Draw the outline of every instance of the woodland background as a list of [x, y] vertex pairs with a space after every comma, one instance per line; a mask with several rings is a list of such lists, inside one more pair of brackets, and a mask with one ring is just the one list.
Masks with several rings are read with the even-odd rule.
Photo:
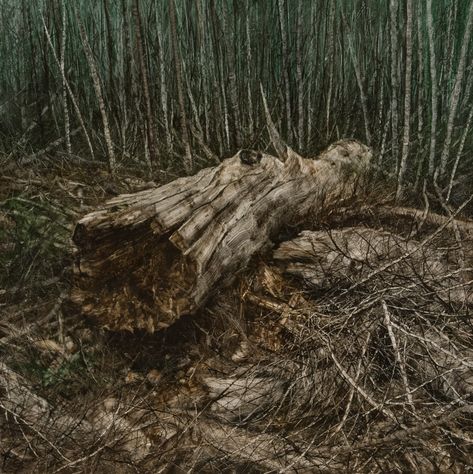
[[260, 91], [264, 92], [283, 139], [303, 155], [312, 155], [340, 137], [355, 137], [377, 149], [377, 164], [383, 173], [393, 175], [401, 187], [412, 186], [416, 189], [437, 170], [449, 196], [458, 181], [471, 180], [469, 153], [472, 147], [470, 129], [473, 114], [472, 3], [464, 0], [391, 1], [341, 0], [260, 1], [188, 1], [108, 0], [75, 2], [44, 0], [36, 2], [3, 0], [1, 4], [0, 128], [2, 156], [9, 158], [74, 155], [89, 160], [107, 158], [111, 169], [133, 162], [157, 170], [194, 171], [232, 154], [240, 148], [265, 148], [268, 141]]

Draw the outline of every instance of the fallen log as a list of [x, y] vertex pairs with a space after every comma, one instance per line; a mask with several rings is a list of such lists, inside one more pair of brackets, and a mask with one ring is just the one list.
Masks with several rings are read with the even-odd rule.
[[371, 149], [354, 140], [343, 140], [332, 145], [315, 159], [304, 159], [289, 149], [285, 161], [269, 155], [243, 149], [217, 167], [205, 169], [194, 176], [181, 178], [155, 189], [119, 196], [109, 201], [100, 209], [82, 218], [75, 228], [73, 240], [77, 248], [74, 283], [71, 298], [83, 314], [94, 317], [105, 327], [115, 330], [144, 329], [151, 332], [168, 326], [182, 315], [195, 313], [214, 288], [230, 282], [237, 272], [245, 268], [253, 255], [268, 246], [284, 226], [298, 223], [342, 199], [350, 197], [357, 191], [360, 178], [371, 157]]
[[[303, 231], [297, 238], [282, 243], [274, 253], [274, 258], [281, 266], [284, 272], [303, 280], [307, 285], [317, 289], [324, 288], [332, 288], [339, 284], [350, 285], [368, 284], [377, 276], [377, 286], [396, 285], [405, 289], [415, 287], [417, 292], [421, 289], [431, 294], [432, 298], [438, 297], [445, 301], [463, 304], [471, 304], [473, 300], [471, 292], [471, 268], [465, 268], [463, 274], [459, 269], [459, 262], [455, 260], [455, 252], [436, 249], [426, 245], [426, 241], [417, 241], [413, 239], [406, 239], [396, 234], [381, 230], [362, 227], [348, 227], [326, 231]], [[470, 251], [467, 256], [469, 260], [473, 257]], [[463, 276], [468, 277], [465, 282]]]

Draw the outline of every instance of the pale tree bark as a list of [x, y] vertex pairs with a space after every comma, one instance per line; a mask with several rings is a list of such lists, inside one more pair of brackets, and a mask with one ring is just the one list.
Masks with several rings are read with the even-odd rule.
[[65, 61], [66, 39], [66, 29], [67, 25], [66, 18], [66, 8], [65, 1], [63, 0], [61, 4], [62, 14], [62, 33], [61, 38], [60, 61], [60, 67], [62, 82], [62, 95], [63, 105], [64, 119], [64, 123], [66, 142], [66, 148], [68, 154], [72, 154], [71, 140], [70, 131], [70, 121], [67, 98], [68, 97], [65, 76]]
[[155, 130], [156, 130], [149, 87], [148, 73], [146, 64], [145, 51], [143, 40], [141, 15], [139, 8], [139, 0], [135, 0], [133, 7], [133, 14], [135, 21], [136, 44], [138, 56], [141, 78], [146, 109], [146, 131], [151, 161], [152, 165], [156, 165], [158, 161], [157, 146], [155, 135]]
[[307, 92], [307, 127], [306, 140], [306, 144], [307, 148], [310, 144], [311, 138], [312, 137], [313, 121], [312, 114], [313, 116], [313, 109], [311, 101], [312, 100], [312, 96], [310, 86]]
[[113, 329], [144, 329], [151, 332], [168, 326], [182, 315], [194, 313], [218, 286], [230, 283], [237, 272], [245, 268], [254, 254], [269, 246], [281, 228], [312, 216], [341, 199], [353, 196], [359, 188], [358, 183], [371, 158], [371, 150], [353, 139], [333, 144], [315, 160], [302, 158], [289, 150], [286, 161], [244, 149], [217, 167], [205, 169], [194, 176], [182, 178], [161, 187], [135, 194], [120, 196], [110, 201], [101, 209], [86, 216], [77, 224], [73, 239], [78, 249], [72, 300], [84, 314], [96, 318], [101, 325]]
[[471, 240], [473, 237], [473, 221], [469, 220], [456, 219], [432, 212], [428, 208], [424, 210], [398, 206], [388, 206], [376, 204], [365, 204], [360, 207], [350, 208], [344, 207], [340, 208], [332, 214], [332, 221], [337, 223], [338, 228], [343, 225], [348, 221], [370, 223], [373, 227], [379, 224], [383, 226], [390, 227], [395, 222], [405, 228], [411, 228], [410, 235], [416, 235], [422, 232], [434, 233], [439, 230], [449, 233], [456, 227], [461, 229], [462, 234], [464, 239]]
[[405, 174], [407, 166], [407, 162], [409, 151], [410, 130], [411, 110], [411, 97], [412, 63], [412, 38], [413, 16], [412, 0], [407, 0], [406, 35], [406, 52], [405, 81], [404, 104], [404, 126], [401, 161], [399, 169], [396, 196], [397, 201], [402, 197], [404, 185]]
[[[65, 73], [60, 75], [62, 75], [62, 80], [66, 87], [68, 93], [75, 112], [76, 114], [85, 138], [90, 152], [91, 158], [94, 159], [95, 157], [93, 146], [88, 133], [81, 113], [77, 102], [68, 82]], [[54, 48], [50, 34], [47, 26], [43, 16], [41, 18], [44, 30], [48, 44], [52, 52], [53, 57], [61, 72], [61, 64], [59, 59]]]
[[196, 102], [194, 96], [192, 89], [191, 81], [189, 81], [190, 74], [187, 71], [185, 63], [183, 63], [183, 77], [185, 82], [187, 93], [187, 97], [188, 97], [192, 113], [194, 119], [195, 127], [192, 124], [192, 120], [190, 120], [190, 127], [191, 131], [194, 130], [200, 135], [201, 141], [203, 141], [203, 128], [200, 119], [199, 110]]
[[[117, 76], [115, 80], [115, 99], [116, 103], [115, 112], [115, 119], [117, 122], [117, 129], [119, 137], [121, 152], [122, 156], [127, 154], [128, 140], [128, 128], [130, 116], [129, 113], [129, 105], [130, 101], [129, 90], [130, 92], [128, 75], [130, 58], [129, 49], [129, 31], [128, 22], [126, 16], [126, 6], [122, 0], [120, 1], [120, 12], [123, 19], [122, 30], [119, 35], [117, 47], [118, 52], [113, 58], [116, 63]], [[112, 60], [112, 54], [109, 59]]]
[[168, 96], [166, 80], [164, 57], [163, 44], [161, 29], [162, 28], [158, 28], [157, 34], [159, 61], [160, 87], [160, 92], [161, 106], [163, 114], [163, 119], [165, 128], [166, 142], [167, 148], [169, 152], [172, 151], [172, 139], [169, 122], [168, 100]]
[[359, 63], [354, 47], [352, 34], [349, 28], [348, 22], [347, 22], [345, 17], [345, 23], [348, 29], [348, 40], [350, 55], [355, 72], [356, 79], [360, 95], [361, 104], [362, 108], [365, 131], [365, 135], [368, 146], [371, 142], [371, 135], [368, 116], [367, 103], [367, 99], [363, 84], [363, 80]]
[[328, 64], [326, 60], [326, 62], [328, 69], [328, 88], [327, 97], [325, 118], [326, 136], [326, 140], [328, 140], [330, 136], [330, 118], [331, 104], [333, 89], [333, 81], [334, 61], [329, 59], [333, 57], [334, 49], [334, 32], [335, 10], [335, 2], [329, 2], [328, 28]]
[[103, 131], [105, 138], [105, 142], [107, 146], [108, 160], [108, 165], [111, 173], [114, 173], [116, 165], [115, 152], [113, 148], [112, 135], [110, 132], [110, 126], [108, 120], [107, 110], [105, 106], [105, 103], [102, 92], [102, 87], [100, 83], [100, 79], [95, 62], [94, 55], [90, 46], [84, 26], [77, 13], [76, 14], [77, 22], [79, 26], [79, 31], [82, 43], [90, 70], [90, 74], [92, 78], [92, 81], [99, 106], [100, 114], [102, 118]]
[[247, 60], [248, 76], [247, 81], [248, 119], [248, 131], [251, 137], [254, 132], [254, 125], [252, 92], [251, 88], [252, 80], [252, 74], [253, 70], [251, 66], [252, 62], [251, 34], [250, 27], [249, 7], [250, 5], [249, 0], [247, 0], [246, 9], [247, 13], [246, 14], [245, 24], [246, 28], [246, 48]]
[[180, 115], [181, 129], [185, 150], [185, 169], [189, 172], [193, 169], [193, 161], [191, 148], [190, 144], [185, 104], [184, 91], [181, 62], [181, 58], [177, 32], [177, 26], [176, 9], [174, 0], [170, 0], [169, 3], [170, 28], [171, 42], [173, 53], [174, 63], [176, 75], [176, 83], [178, 95], [179, 111]]
[[470, 99], [473, 85], [473, 63], [470, 63], [468, 67], [467, 68], [469, 72], [468, 77], [464, 91], [463, 97], [460, 106], [463, 109], [467, 108], [470, 103]]
[[468, 136], [470, 128], [472, 123], [473, 117], [473, 105], [472, 105], [466, 122], [462, 136], [461, 141], [458, 148], [455, 161], [452, 170], [450, 177], [447, 194], [446, 201], [448, 202], [450, 199], [451, 193], [454, 186], [454, 181], [458, 168], [459, 163], [462, 156], [463, 151], [467, 136]]
[[289, 70], [288, 33], [287, 35], [286, 17], [286, 5], [285, 0], [278, 0], [279, 15], [281, 36], [283, 73], [285, 100], [286, 118], [287, 140], [291, 143], [292, 133], [291, 103], [290, 91]]
[[[382, 136], [383, 125], [383, 121], [384, 103], [385, 99], [384, 95], [385, 85], [384, 75], [382, 73], [380, 76], [380, 87], [378, 95], [378, 99], [377, 116], [376, 126], [378, 130], [377, 134], [378, 138]], [[380, 27], [378, 34], [378, 47], [377, 54], [381, 57], [382, 40], [383, 36], [383, 32]], [[386, 123], [390, 120], [385, 120]]]
[[450, 148], [452, 137], [453, 127], [457, 109], [461, 93], [463, 78], [465, 70], [467, 56], [473, 24], [473, 2], [471, 2], [469, 7], [467, 20], [463, 37], [460, 55], [454, 86], [450, 97], [449, 110], [447, 125], [446, 136], [440, 160], [440, 175], [443, 176], [445, 174]]
[[[25, 24], [25, 28], [28, 32], [29, 54], [30, 65], [32, 68], [32, 83], [33, 94], [39, 96], [40, 85], [38, 63], [38, 48], [39, 44], [33, 31], [33, 27], [32, 8], [27, 8], [25, 0], [22, 0], [23, 19]], [[41, 138], [44, 142], [45, 135], [44, 137], [44, 115], [49, 109], [49, 105], [41, 105], [40, 100], [35, 100], [37, 118], [31, 124], [26, 132], [29, 134], [34, 127], [38, 126]], [[25, 144], [26, 136], [24, 133], [19, 143]], [[47, 50], [45, 43], [43, 49]], [[65, 91], [67, 99], [67, 88]]]
[[128, 111], [133, 100], [133, 85], [134, 81], [133, 77], [135, 73], [134, 68], [132, 66], [132, 49], [131, 42], [130, 25], [128, 19], [128, 13], [127, 0], [121, 0], [121, 13], [123, 18], [122, 37], [122, 56], [121, 54], [122, 68], [120, 82], [120, 94], [123, 105], [124, 115], [124, 119], [122, 125], [122, 145], [125, 149], [126, 138], [125, 136], [126, 130], [126, 125], [128, 121]]
[[222, 103], [221, 109], [223, 109], [223, 119], [224, 133], [226, 141], [226, 148], [229, 149], [231, 145], [230, 132], [230, 118], [228, 110], [227, 98], [226, 87], [226, 82], [224, 77], [223, 68], [223, 60], [224, 59], [220, 58], [220, 78], [221, 100], [221, 105]]
[[[207, 41], [205, 17], [202, 11], [202, 4], [200, 0], [196, 4], [198, 31], [199, 64], [199, 66], [202, 76], [201, 83], [204, 90], [211, 87], [211, 82], [209, 78], [209, 68], [208, 63], [211, 59], [206, 56], [209, 54], [206, 47]], [[210, 136], [209, 110], [209, 99], [208, 94], [203, 94], [204, 120], [203, 141], [208, 143]]]
[[93, 84], [102, 120], [105, 139], [108, 155], [110, 173], [114, 173], [116, 166], [116, 161], [107, 113], [102, 91], [100, 80], [92, 50], [90, 46], [84, 26], [77, 12], [76, 13], [76, 18], [78, 23], [80, 35], [90, 70]]
[[[447, 29], [443, 43], [445, 46], [443, 50], [444, 52], [444, 56], [442, 61], [440, 79], [447, 91], [450, 87], [450, 82], [454, 74], [453, 68], [455, 51], [457, 18], [457, 0], [450, 0], [448, 7], [448, 14]], [[448, 107], [449, 96], [445, 96], [443, 106]]]
[[272, 119], [270, 111], [268, 106], [267, 101], [263, 88], [262, 84], [260, 82], [260, 90], [262, 98], [267, 127], [271, 143], [279, 158], [282, 158], [286, 156], [286, 150], [287, 146], [282, 140], [280, 136]]
[[108, 85], [111, 96], [116, 96], [116, 90], [114, 82], [114, 65], [115, 63], [113, 51], [114, 51], [114, 43], [112, 35], [112, 29], [110, 13], [109, 8], [109, 0], [103, 0], [103, 7], [105, 19], [106, 31], [106, 42], [108, 61]]
[[427, 27], [429, 42], [430, 75], [431, 87], [431, 116], [430, 139], [429, 158], [428, 165], [429, 175], [432, 176], [434, 171], [435, 165], [436, 136], [437, 132], [436, 128], [437, 126], [438, 89], [437, 81], [436, 58], [432, 10], [432, 0], [427, 0], [426, 4], [427, 22]]
[[378, 174], [382, 172], [382, 164], [386, 150], [387, 139], [390, 125], [391, 125], [391, 108], [388, 109], [387, 117], [383, 130], [381, 141], [381, 145], [379, 154], [378, 159], [378, 171], [377, 169]]
[[[425, 105], [424, 98], [424, 89], [419, 86], [417, 93], [417, 140], [418, 146], [417, 151], [421, 157], [418, 161], [414, 189], [417, 191], [419, 185], [421, 174], [425, 165], [424, 150], [423, 127], [424, 129], [424, 109]], [[424, 54], [422, 28], [422, 5], [419, 1], [417, 13], [417, 46], [418, 54], [417, 58], [418, 66], [418, 71], [417, 78], [418, 84], [422, 84], [424, 79], [423, 77], [424, 71], [423, 63], [424, 61]]]
[[238, 96], [238, 90], [235, 64], [236, 60], [233, 45], [232, 37], [231, 33], [233, 29], [230, 25], [228, 14], [225, 4], [222, 3], [223, 34], [224, 36], [226, 62], [228, 70], [228, 81], [227, 85], [228, 89], [228, 96], [231, 114], [232, 142], [233, 147], [240, 148], [242, 143], [241, 130], [240, 115]]
[[391, 46], [391, 87], [392, 97], [391, 101], [392, 107], [392, 117], [391, 121], [392, 127], [392, 156], [397, 170], [398, 162], [398, 124], [399, 120], [398, 115], [398, 48], [397, 44], [398, 24], [397, 18], [398, 6], [398, 0], [390, 0], [390, 24]]
[[304, 118], [303, 95], [303, 86], [302, 55], [302, 20], [302, 0], [298, 0], [297, 15], [296, 50], [296, 69], [298, 93], [298, 146], [300, 151], [304, 145]]

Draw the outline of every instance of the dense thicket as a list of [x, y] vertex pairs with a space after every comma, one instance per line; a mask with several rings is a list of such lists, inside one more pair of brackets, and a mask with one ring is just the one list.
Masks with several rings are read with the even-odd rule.
[[92, 159], [107, 155], [110, 166], [137, 159], [157, 169], [195, 170], [242, 147], [263, 148], [269, 143], [261, 96], [266, 95], [273, 117], [284, 139], [302, 153], [310, 154], [341, 137], [356, 137], [375, 147], [381, 169], [396, 176], [401, 185], [421, 185], [423, 178], [439, 173], [447, 192], [471, 165], [470, 153], [473, 143], [469, 131], [473, 114], [472, 87], [473, 81], [472, 44], [473, 3], [468, 0], [300, 0], [296, 1], [204, 0], [123, 0], [117, 1], [1, 0], [0, 62], [0, 133], [3, 152], [40, 156], [48, 153], [68, 152]]

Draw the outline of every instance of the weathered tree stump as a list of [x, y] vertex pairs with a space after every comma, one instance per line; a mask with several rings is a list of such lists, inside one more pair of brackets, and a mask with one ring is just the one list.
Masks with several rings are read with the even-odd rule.
[[304, 159], [289, 149], [285, 161], [266, 154], [243, 150], [217, 167], [205, 169], [194, 176], [182, 178], [155, 189], [116, 197], [95, 212], [87, 215], [78, 222], [73, 237], [77, 249], [74, 284], [71, 298], [84, 314], [98, 319], [100, 324], [114, 330], [144, 329], [151, 332], [169, 325], [182, 315], [194, 313], [214, 289], [231, 281], [237, 272], [245, 268], [252, 256], [267, 246], [283, 227], [297, 223], [356, 192], [360, 178], [371, 157], [371, 149], [354, 140], [343, 140], [332, 145], [315, 159]]

